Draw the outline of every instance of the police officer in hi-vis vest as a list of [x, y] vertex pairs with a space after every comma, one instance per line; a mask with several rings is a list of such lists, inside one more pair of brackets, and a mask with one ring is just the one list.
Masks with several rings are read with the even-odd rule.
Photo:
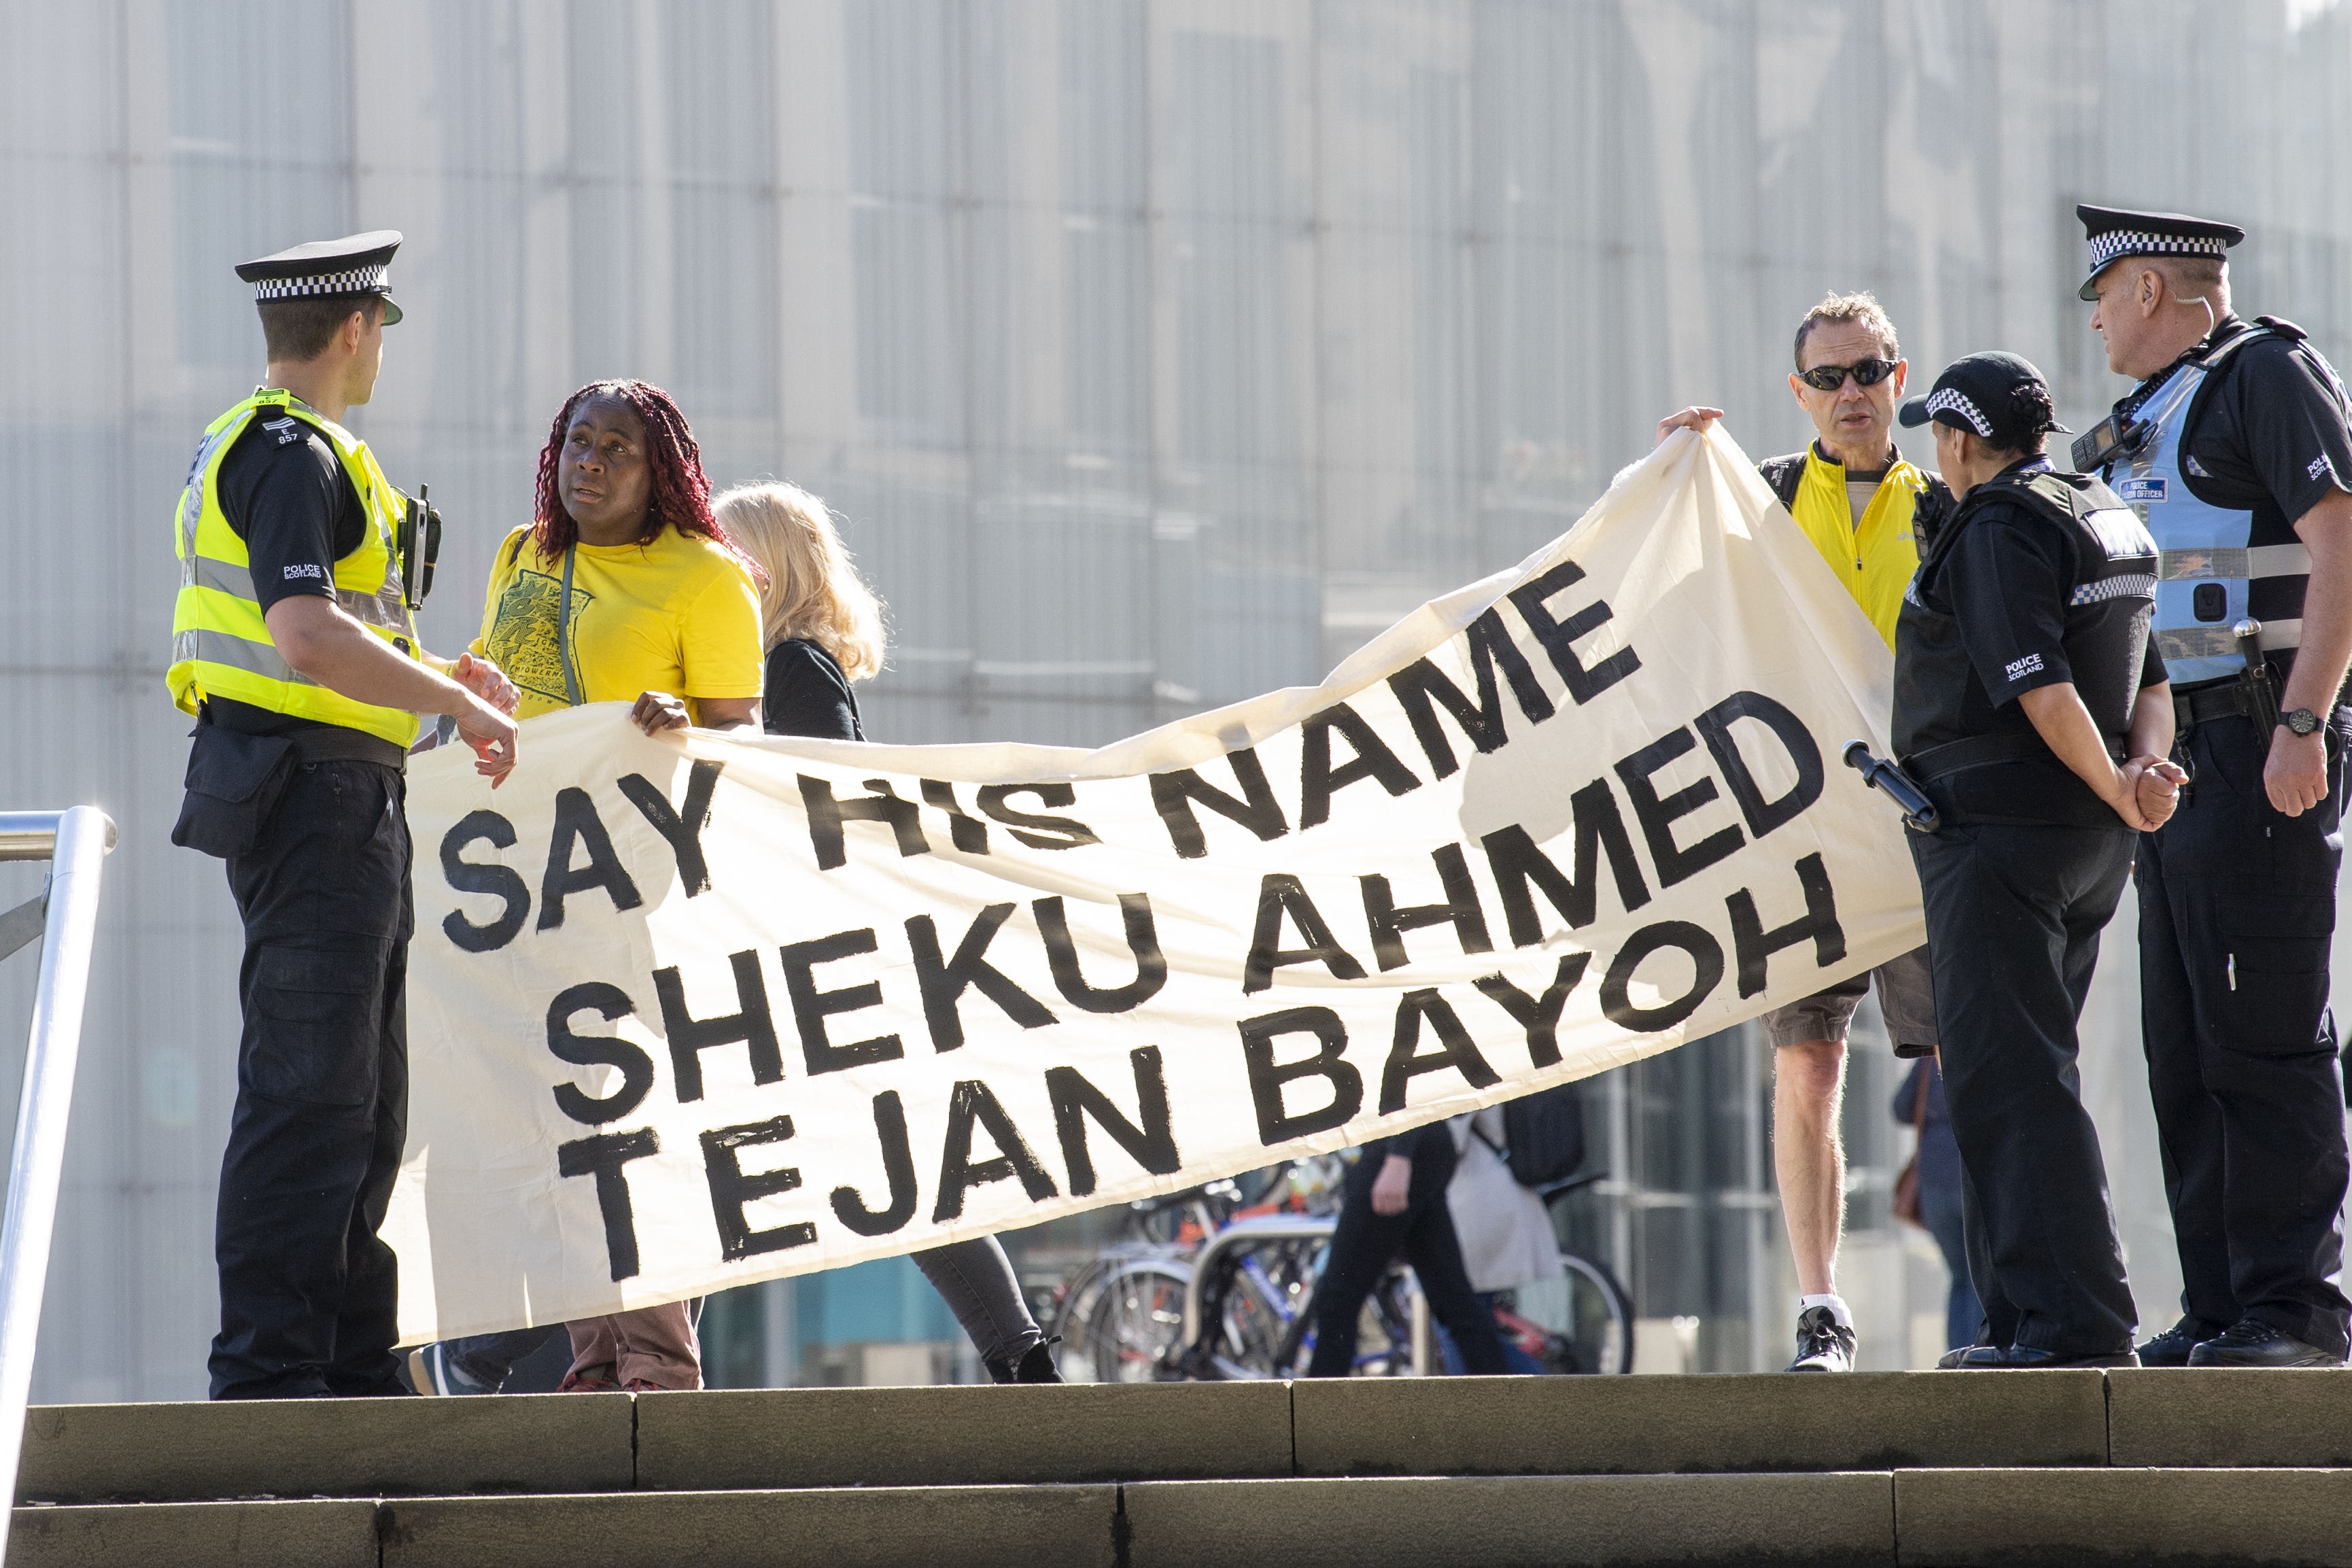
[[377, 1237], [403, 1151], [406, 1095], [404, 989], [411, 914], [403, 767], [424, 715], [451, 715], [486, 777], [499, 782], [516, 759], [513, 687], [486, 661], [433, 659], [417, 643], [412, 612], [424, 594], [437, 518], [392, 487], [369, 448], [341, 425], [348, 406], [368, 402], [380, 365], [383, 328], [401, 319], [385, 277], [401, 235], [386, 231], [299, 246], [236, 269], [255, 287], [268, 354], [266, 384], [210, 424], [198, 446], [173, 525], [181, 573], [167, 680], [175, 704], [198, 718], [175, 842], [222, 857], [245, 927], [238, 1089], [221, 1178], [215, 1231], [223, 1322], [209, 1359], [213, 1398], [397, 1395], [395, 1257]]
[[2076, 466], [2099, 469], [2145, 521], [2161, 552], [2154, 633], [2176, 699], [2179, 760], [2191, 775], [2177, 815], [2139, 851], [2143, 1021], [2166, 1182], [2185, 1282], [2182, 1321], [2139, 1349], [2147, 1365], [2333, 1366], [2346, 1361], [2350, 1309], [2337, 1284], [2347, 1171], [2343, 1090], [2327, 1000], [2346, 741], [2352, 721], [2339, 695], [2352, 643], [2352, 441], [2343, 383], [2296, 327], [2268, 316], [2246, 322], [2231, 313], [2225, 251], [2244, 238], [2237, 226], [2185, 216], [2082, 206], [2089, 274], [2082, 287], [2114, 371], [2141, 383], [2075, 447]]

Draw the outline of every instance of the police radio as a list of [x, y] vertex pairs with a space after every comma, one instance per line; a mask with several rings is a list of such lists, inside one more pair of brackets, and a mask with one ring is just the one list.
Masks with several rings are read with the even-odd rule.
[[421, 608], [430, 591], [442, 536], [442, 517], [428, 503], [429, 486], [421, 485], [415, 497], [403, 497], [405, 503], [398, 528], [396, 541], [405, 601], [411, 612]]
[[2102, 471], [2111, 464], [2137, 457], [2147, 445], [2155, 429], [2147, 423], [2130, 419], [2120, 413], [2110, 413], [2071, 444], [2071, 456], [2075, 472], [2086, 474]]

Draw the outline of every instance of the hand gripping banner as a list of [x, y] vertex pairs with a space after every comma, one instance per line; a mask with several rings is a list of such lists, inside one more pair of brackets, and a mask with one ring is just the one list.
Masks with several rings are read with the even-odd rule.
[[1284, 689], [1092, 751], [1007, 744], [916, 747], [638, 733], [614, 704], [532, 720], [508, 784], [490, 791], [458, 748], [420, 758], [410, 782], [417, 925], [410, 962], [411, 1111], [406, 1160], [383, 1234], [397, 1248], [406, 1343], [640, 1307], [1025, 1225], [1360, 1142], [1646, 1057], [1807, 994], [1923, 941], [1917, 889], [1896, 815], [1834, 759], [1852, 737], [1884, 746], [1891, 665], [1884, 645], [1728, 437], [1680, 434], [1621, 479], [1569, 533], [1517, 567], [1423, 606], [1311, 688]]

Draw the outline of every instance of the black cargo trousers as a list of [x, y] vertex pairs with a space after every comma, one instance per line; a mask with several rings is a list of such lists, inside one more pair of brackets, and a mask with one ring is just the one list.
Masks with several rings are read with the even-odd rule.
[[395, 1256], [379, 1236], [404, 1148], [407, 1088], [404, 997], [406, 947], [413, 925], [404, 774], [371, 760], [323, 760], [299, 765], [253, 850], [227, 860], [227, 874], [245, 927], [238, 1089], [219, 1187], [215, 1246], [223, 1322], [209, 1355], [214, 1399], [397, 1394]]
[[2050, 1351], [2064, 1356], [2111, 1355], [2131, 1350], [2136, 1319], [2095, 1126], [2079, 1096], [2078, 1025], [2097, 959], [2100, 935], [2119, 902], [2139, 836], [2127, 829], [1953, 822], [1937, 833], [1906, 835], [1922, 884], [1949, 1120], [1962, 1158], [1964, 1228], [1971, 1280], [1985, 1311], [1984, 1343]]
[[2271, 806], [2262, 777], [2273, 738], [2242, 715], [2199, 723], [2183, 737], [2177, 753], [2193, 781], [2172, 821], [2145, 841], [2137, 865], [2144, 1038], [2167, 1190], [2184, 1278], [2184, 1310], [2205, 1337], [2247, 1316], [2337, 1355], [2347, 1354], [2352, 1312], [2339, 1286], [2348, 1167], [2337, 1038], [2327, 1001], [2346, 786], [2344, 758], [2352, 710], [2336, 708], [2326, 729], [2329, 794], [2314, 809], [2291, 819]]

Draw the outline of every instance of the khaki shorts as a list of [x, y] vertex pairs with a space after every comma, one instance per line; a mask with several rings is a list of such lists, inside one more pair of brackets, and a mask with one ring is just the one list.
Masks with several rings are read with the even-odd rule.
[[1924, 946], [1814, 995], [1766, 1012], [1762, 1018], [1774, 1047], [1787, 1046], [1812, 1040], [1846, 1041], [1853, 1018], [1874, 977], [1887, 1031], [1897, 1057], [1931, 1056], [1940, 1042], [1936, 1021], [1932, 973]]

